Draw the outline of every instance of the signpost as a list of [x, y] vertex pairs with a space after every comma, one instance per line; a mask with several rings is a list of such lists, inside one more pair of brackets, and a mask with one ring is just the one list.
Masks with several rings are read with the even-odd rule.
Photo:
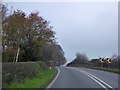
[[99, 56], [100, 64], [101, 62], [101, 67], [103, 67], [104, 59], [105, 58], [100, 58]]
[[112, 58], [107, 58], [106, 61], [108, 63], [108, 67], [109, 69], [109, 64], [113, 63], [112, 62]]
[[106, 59], [99, 57], [99, 60], [101, 64], [101, 66], [102, 68], [104, 63], [106, 63], [108, 66], [109, 69], [109, 66], [112, 62], [112, 58], [106, 58]]
[[112, 58], [110, 58], [106, 61], [109, 63], [112, 63]]

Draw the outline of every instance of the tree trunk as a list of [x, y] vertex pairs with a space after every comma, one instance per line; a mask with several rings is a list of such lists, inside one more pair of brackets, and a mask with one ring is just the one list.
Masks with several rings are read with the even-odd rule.
[[20, 52], [20, 48], [19, 46], [16, 57], [16, 62], [18, 62], [19, 52]]

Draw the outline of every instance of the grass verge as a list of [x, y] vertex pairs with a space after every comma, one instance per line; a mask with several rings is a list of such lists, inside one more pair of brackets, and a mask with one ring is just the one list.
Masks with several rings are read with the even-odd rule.
[[110, 68], [105, 67], [101, 67], [89, 65], [81, 64], [77, 64], [73, 65], [70, 65], [70, 67], [79, 67], [92, 69], [101, 70], [111, 72], [120, 74], [120, 68], [112, 68], [108, 67]]
[[111, 72], [115, 73], [119, 73], [120, 75], [120, 69], [116, 68], [111, 68], [99, 67], [95, 67], [91, 69], [93, 69], [102, 70]]
[[53, 69], [48, 69], [47, 71], [43, 71], [43, 73], [39, 73], [36, 75], [37, 76], [32, 79], [28, 79], [22, 82], [18, 83], [14, 83], [14, 82], [10, 84], [7, 88], [45, 88], [52, 80], [56, 75], [57, 73], [57, 69], [55, 68], [51, 68]]

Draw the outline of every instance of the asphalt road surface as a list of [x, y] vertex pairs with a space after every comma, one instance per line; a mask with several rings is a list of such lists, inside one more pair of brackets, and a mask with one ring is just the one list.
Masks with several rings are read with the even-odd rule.
[[58, 67], [58, 73], [56, 77], [50, 84], [48, 87], [49, 88], [102, 88], [106, 90], [111, 90], [112, 87], [112, 90], [116, 90], [117, 87], [118, 89], [118, 74], [104, 71], [98, 70], [89, 69], [85, 68], [76, 68], [70, 67], [60, 66], [62, 67]]

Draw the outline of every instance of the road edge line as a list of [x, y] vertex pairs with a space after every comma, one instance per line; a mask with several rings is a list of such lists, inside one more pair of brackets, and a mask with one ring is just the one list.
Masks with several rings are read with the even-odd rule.
[[58, 77], [60, 73], [60, 70], [56, 67], [58, 71], [57, 75], [56, 76], [52, 81], [47, 87], [47, 88], [51, 88], [51, 87]]

